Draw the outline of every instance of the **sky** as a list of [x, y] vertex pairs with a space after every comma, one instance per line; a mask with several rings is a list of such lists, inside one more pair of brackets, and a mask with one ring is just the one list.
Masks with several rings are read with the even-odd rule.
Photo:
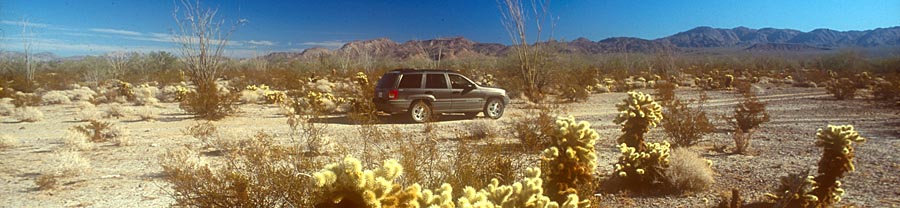
[[[202, 0], [201, 6], [218, 9], [218, 16], [230, 23], [245, 22], [235, 32], [228, 47], [228, 55], [234, 57], [250, 57], [276, 51], [299, 51], [312, 47], [337, 48], [347, 42], [385, 37], [398, 42], [460, 36], [476, 41], [509, 44], [510, 39], [501, 22], [501, 14], [496, 0], [403, 0], [381, 1], [346, 0]], [[545, 26], [541, 39], [573, 40], [581, 36], [596, 41], [612, 37], [660, 38], [700, 26], [731, 28], [742, 26], [757, 29], [766, 27], [807, 31], [820, 28], [827, 28], [841, 31], [870, 29], [900, 26], [900, 0], [868, 0], [850, 1], [828, 0], [756, 0], [752, 1], [722, 0], [666, 1], [642, 0], [603, 1], [597, 0], [557, 0], [550, 2], [549, 12], [554, 24]], [[29, 22], [31, 32], [26, 35], [32, 42], [32, 51], [54, 53], [61, 56], [96, 55], [120, 51], [174, 51], [177, 47], [172, 38], [176, 27], [173, 10], [181, 4], [177, 0], [0, 0], [0, 51], [21, 51], [23, 47], [23, 19]], [[528, 26], [532, 43], [537, 36], [532, 23]]]

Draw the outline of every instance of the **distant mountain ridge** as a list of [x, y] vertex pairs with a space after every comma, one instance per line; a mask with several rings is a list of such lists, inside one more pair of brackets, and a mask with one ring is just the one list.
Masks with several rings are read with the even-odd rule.
[[[824, 51], [847, 47], [869, 48], [874, 47], [900, 47], [900, 26], [860, 31], [839, 31], [828, 29], [818, 29], [807, 32], [797, 30], [768, 28], [754, 29], [743, 27], [727, 29], [702, 26], [661, 38], [652, 40], [629, 37], [616, 37], [593, 41], [583, 37], [567, 42], [556, 41], [540, 42], [535, 44], [553, 44], [560, 53], [571, 53], [594, 54], [627, 52], [638, 53], [676, 52], [707, 48], [735, 48], [751, 52], [787, 52]], [[303, 52], [279, 52], [267, 55], [267, 58], [284, 57], [307, 59], [323, 54], [344, 53], [367, 54], [373, 56], [399, 58], [425, 57], [433, 59], [441, 58], [450, 59], [469, 56], [501, 56], [506, 54], [512, 47], [495, 43], [480, 43], [461, 37], [452, 37], [427, 40], [411, 40], [401, 44], [386, 38], [348, 42], [339, 49], [310, 48]]]

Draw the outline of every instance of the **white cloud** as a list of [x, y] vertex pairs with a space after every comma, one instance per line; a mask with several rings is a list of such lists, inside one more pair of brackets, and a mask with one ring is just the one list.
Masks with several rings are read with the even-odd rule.
[[275, 44], [274, 42], [268, 41], [262, 40], [264, 41], [250, 40], [249, 40], [245, 42], [252, 45], [259, 45], [270, 46], [274, 46]]
[[137, 36], [141, 36], [142, 34], [143, 33], [132, 31], [115, 29], [103, 28], [93, 28], [88, 30], [95, 32], [114, 34], [123, 35]]
[[[11, 25], [18, 26], [22, 26], [26, 24], [26, 21], [14, 21], [4, 20], [0, 20], [0, 24]], [[33, 27], [43, 28], [50, 27], [50, 26], [51, 25], [38, 23], [30, 22], [31, 21], [27, 22], [28, 26]]]
[[344, 45], [347, 42], [336, 40], [332, 40], [328, 41], [308, 42], [304, 42], [300, 44], [302, 45], [309, 46], [316, 46], [330, 48], [338, 48]]

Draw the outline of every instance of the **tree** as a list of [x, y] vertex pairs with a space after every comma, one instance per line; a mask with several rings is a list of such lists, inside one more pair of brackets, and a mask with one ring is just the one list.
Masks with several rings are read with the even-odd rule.
[[[541, 50], [539, 45], [529, 46], [528, 42], [527, 33], [528, 18], [526, 14], [527, 12], [522, 0], [498, 0], [499, 8], [501, 15], [501, 22], [506, 30], [512, 43], [517, 48], [511, 51], [517, 60], [520, 75], [524, 83], [524, 92], [527, 97], [534, 101], [540, 101], [543, 97], [543, 86], [546, 85], [546, 76], [543, 76], [542, 71], [547, 71], [541, 68], [553, 57], [548, 49]], [[537, 31], [535, 40], [539, 41], [549, 15], [549, 0], [531, 0], [530, 8], [533, 14], [534, 25]], [[552, 39], [552, 34], [548, 39]]]
[[32, 50], [34, 34], [29, 22], [28, 18], [23, 18], [21, 22], [22, 26], [22, 31], [21, 35], [23, 44], [24, 59], [24, 63], [25, 85], [22, 90], [26, 92], [30, 92], [33, 91], [35, 85], [34, 80], [34, 67], [32, 63], [33, 62], [31, 54]]

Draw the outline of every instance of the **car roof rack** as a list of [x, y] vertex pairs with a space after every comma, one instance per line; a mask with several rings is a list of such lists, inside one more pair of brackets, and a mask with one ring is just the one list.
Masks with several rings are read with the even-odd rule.
[[404, 68], [400, 69], [395, 69], [390, 71], [405, 72], [445, 72], [449, 72], [456, 73], [456, 71], [444, 69], [423, 69], [407, 68]]

